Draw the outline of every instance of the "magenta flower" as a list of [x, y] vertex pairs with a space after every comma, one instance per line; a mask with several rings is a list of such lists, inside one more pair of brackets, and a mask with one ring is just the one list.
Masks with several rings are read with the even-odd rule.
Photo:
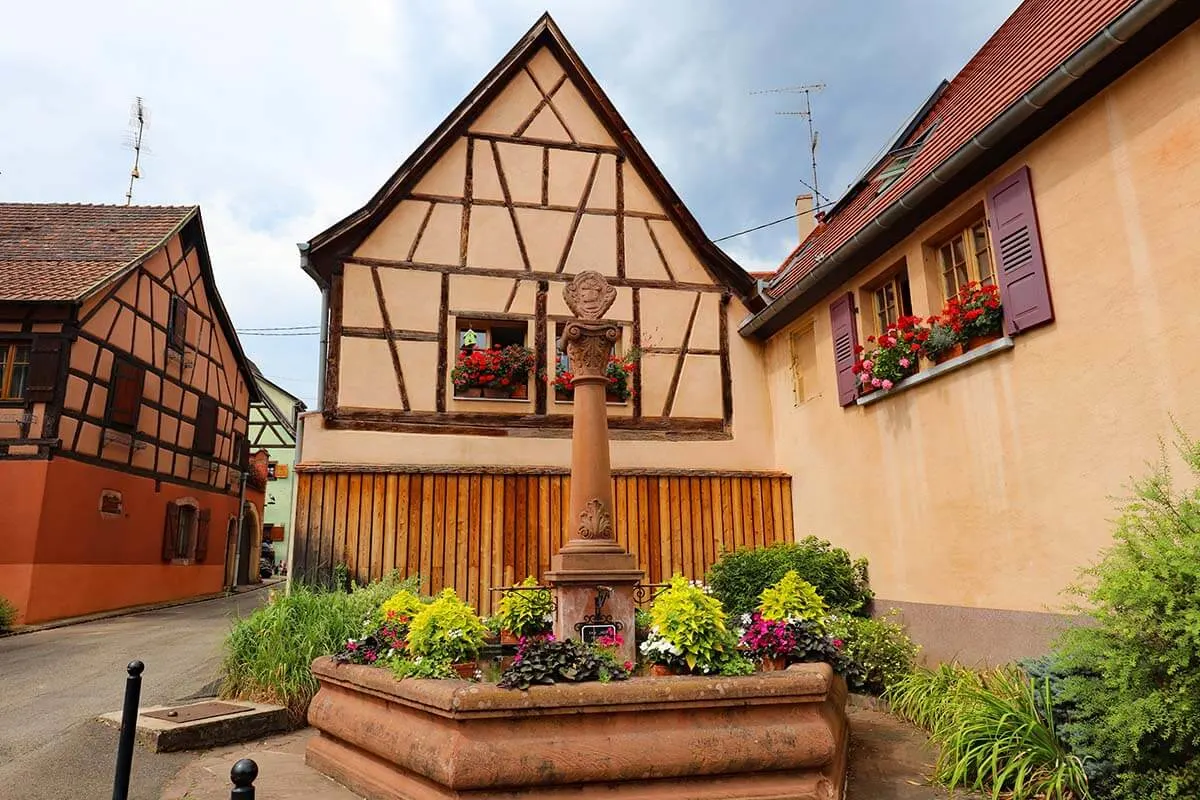
[[881, 387], [885, 390], [890, 390], [894, 385], [892, 381], [885, 379], [880, 383]]

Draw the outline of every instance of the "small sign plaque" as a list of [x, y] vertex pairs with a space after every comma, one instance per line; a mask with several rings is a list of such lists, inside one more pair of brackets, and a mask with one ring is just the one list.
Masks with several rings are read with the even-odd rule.
[[99, 503], [99, 509], [100, 515], [104, 518], [118, 518], [123, 516], [123, 500], [121, 492], [114, 490], [102, 490], [100, 494]]

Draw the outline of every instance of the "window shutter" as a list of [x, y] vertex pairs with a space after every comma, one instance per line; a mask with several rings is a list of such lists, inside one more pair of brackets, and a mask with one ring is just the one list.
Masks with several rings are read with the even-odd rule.
[[26, 399], [33, 402], [53, 402], [60, 376], [61, 355], [63, 350], [63, 340], [59, 338], [41, 337], [32, 342], [30, 362], [26, 392]]
[[192, 451], [198, 454], [210, 456], [214, 453], [215, 446], [217, 408], [215, 399], [206, 395], [199, 397]]
[[180, 520], [180, 507], [174, 501], [166, 506], [166, 516], [162, 544], [162, 558], [163, 562], [169, 562], [175, 558], [175, 546]]
[[1014, 335], [1053, 320], [1053, 313], [1031, 186], [1029, 168], [1023, 167], [991, 189], [987, 197], [987, 210], [997, 264], [997, 279], [1001, 295], [1007, 334]]
[[207, 556], [209, 528], [211, 516], [211, 509], [204, 509], [199, 512], [197, 526], [195, 552], [195, 561], [199, 563], [203, 563]]
[[853, 404], [858, 394], [858, 380], [852, 369], [856, 359], [857, 335], [854, 318], [854, 299], [852, 291], [847, 293], [830, 304], [831, 327], [834, 346], [839, 404], [844, 407]]
[[127, 429], [135, 428], [144, 386], [144, 369], [130, 362], [118, 359], [113, 364], [112, 380], [109, 387], [108, 410], [108, 423], [114, 426]]
[[183, 297], [177, 295], [172, 297], [169, 322], [169, 347], [181, 352], [185, 349], [188, 308]]

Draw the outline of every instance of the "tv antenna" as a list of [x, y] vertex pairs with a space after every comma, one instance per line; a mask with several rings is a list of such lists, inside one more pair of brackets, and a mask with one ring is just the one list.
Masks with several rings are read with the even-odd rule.
[[145, 129], [149, 122], [149, 111], [143, 103], [143, 99], [139, 96], [135, 100], [131, 108], [130, 123], [131, 132], [126, 134], [125, 141], [126, 146], [134, 151], [134, 162], [130, 174], [129, 185], [125, 197], [125, 205], [129, 206], [132, 200], [133, 188], [135, 180], [140, 179], [140, 158], [143, 148], [143, 137]]
[[751, 92], [752, 95], [767, 94], [804, 94], [804, 110], [775, 111], [776, 115], [804, 117], [807, 121], [812, 174], [812, 185], [800, 181], [813, 191], [815, 200], [818, 205], [823, 197], [827, 202], [833, 202], [820, 193], [818, 180], [817, 159], [817, 151], [819, 140], [819, 132], [814, 129], [813, 117], [811, 109], [811, 95], [822, 91], [827, 87], [823, 82], [810, 84], [755, 91]]

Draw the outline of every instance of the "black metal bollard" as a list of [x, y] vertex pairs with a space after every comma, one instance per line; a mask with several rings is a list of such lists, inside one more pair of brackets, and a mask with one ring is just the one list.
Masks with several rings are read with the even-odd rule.
[[127, 669], [128, 675], [126, 683], [112, 796], [113, 800], [127, 800], [128, 796], [134, 745], [135, 741], [142, 675], [145, 666], [141, 661], [135, 660], [128, 664]]
[[235, 788], [231, 790], [230, 800], [255, 800], [255, 790], [253, 783], [258, 774], [258, 766], [252, 759], [241, 759], [235, 763], [231, 770], [230, 776]]

